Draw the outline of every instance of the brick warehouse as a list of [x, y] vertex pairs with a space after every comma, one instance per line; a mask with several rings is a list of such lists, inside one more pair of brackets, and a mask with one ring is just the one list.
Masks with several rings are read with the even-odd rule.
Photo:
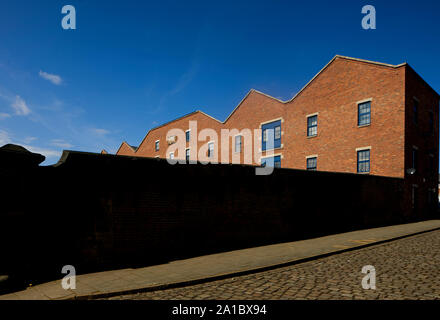
[[[439, 217], [434, 210], [432, 191], [438, 180], [438, 95], [406, 64], [394, 66], [337, 56], [290, 101], [282, 102], [256, 91], [252, 90], [225, 121], [221, 122], [199, 111], [193, 113], [149, 131], [137, 149], [123, 143], [117, 155], [91, 153], [65, 150], [58, 163], [51, 166], [38, 166], [45, 158], [15, 146], [0, 147], [0, 190], [6, 200], [0, 205], [0, 241], [5, 263], [0, 266], [0, 274], [11, 274], [18, 279], [47, 280], [57, 278], [62, 265], [73, 264], [83, 273], [109, 269], [142, 266], [211, 253], [291, 241], [356, 230]], [[266, 176], [255, 176], [255, 166], [239, 165], [170, 165], [165, 159], [168, 144], [170, 129], [179, 127], [185, 132], [193, 120], [198, 120], [198, 129], [250, 128], [275, 129], [277, 165], [283, 167]], [[188, 149], [202, 145], [190, 130]], [[229, 151], [236, 151], [234, 142]], [[300, 104], [288, 110], [290, 104]]]
[[[169, 158], [167, 152], [168, 130], [177, 128], [187, 131], [191, 121], [197, 121], [198, 130], [211, 127], [219, 133], [221, 129], [254, 129], [261, 128], [264, 136], [265, 129], [275, 129], [275, 146], [273, 159], [275, 166], [290, 168], [337, 172], [345, 172], [404, 178], [406, 208], [428, 209], [437, 198], [438, 178], [438, 117], [439, 95], [406, 63], [392, 65], [337, 55], [290, 100], [282, 101], [252, 89], [226, 119], [223, 123], [199, 110], [150, 130], [137, 148], [123, 141], [116, 155]], [[196, 157], [191, 149], [198, 150], [209, 141], [197, 141], [189, 131], [186, 154], [172, 153], [174, 158]], [[229, 163], [235, 163], [232, 154], [240, 152], [240, 163], [246, 163], [242, 150], [242, 137], [231, 136], [232, 141], [229, 145]], [[219, 142], [211, 139], [212, 152], [218, 154], [222, 152]], [[265, 163], [265, 142], [263, 138], [261, 159]], [[252, 160], [252, 164], [257, 165], [261, 163]]]

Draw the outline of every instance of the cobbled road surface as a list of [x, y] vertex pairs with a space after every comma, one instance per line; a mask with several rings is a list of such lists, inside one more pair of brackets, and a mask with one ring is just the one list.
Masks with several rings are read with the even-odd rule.
[[[440, 231], [434, 231], [366, 248], [334, 255], [313, 261], [253, 274], [179, 288], [112, 297], [108, 299], [163, 300], [173, 299], [186, 300], [206, 300], [210, 299], [227, 300], [265, 299], [269, 300], [280, 299], [316, 299], [321, 300], [338, 299], [440, 299]], [[362, 266], [373, 265], [376, 271], [376, 290], [366, 290], [362, 288], [362, 278], [366, 275], [361, 272]]]

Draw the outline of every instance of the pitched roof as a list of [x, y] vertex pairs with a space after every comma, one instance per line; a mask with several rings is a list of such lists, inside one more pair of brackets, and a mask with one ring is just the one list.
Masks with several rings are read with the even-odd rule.
[[[288, 103], [292, 101], [302, 93], [314, 80], [326, 69], [337, 59], [342, 59], [377, 65], [392, 68], [398, 68], [407, 65], [406, 62], [396, 65], [389, 64], [367, 60], [350, 57], [339, 55], [335, 55], [309, 82], [290, 99], [286, 101], [281, 100], [259, 91], [255, 89], [251, 89], [226, 118], [223, 122], [199, 110], [194, 111], [185, 115], [150, 129], [142, 140], [139, 146], [145, 141], [150, 132], [174, 122], [197, 113], [200, 113], [224, 125], [231, 117], [235, 112], [249, 96], [253, 92], [257, 93], [284, 104]], [[133, 147], [129, 145], [136, 153], [138, 147]], [[124, 141], [121, 145], [122, 147], [122, 144], [127, 142]]]

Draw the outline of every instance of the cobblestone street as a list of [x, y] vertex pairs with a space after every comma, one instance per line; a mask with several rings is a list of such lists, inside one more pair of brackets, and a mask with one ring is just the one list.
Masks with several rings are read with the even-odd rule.
[[[440, 299], [440, 231], [434, 231], [423, 234], [362, 249], [335, 255], [309, 262], [244, 276], [227, 279], [180, 288], [113, 297], [108, 299], [170, 299], [197, 300], [218, 299], [222, 300], [261, 299], [398, 299]], [[364, 265], [373, 265], [376, 270], [376, 290], [366, 290], [362, 288], [361, 282], [364, 275], [361, 271]]]

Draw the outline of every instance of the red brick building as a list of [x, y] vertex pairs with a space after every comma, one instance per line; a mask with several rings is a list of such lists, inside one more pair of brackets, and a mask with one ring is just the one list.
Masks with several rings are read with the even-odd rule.
[[[408, 207], [426, 206], [437, 199], [439, 143], [439, 95], [406, 63], [393, 65], [340, 56], [336, 56], [290, 100], [282, 101], [252, 89], [224, 121], [219, 121], [200, 111], [194, 112], [150, 130], [137, 148], [123, 142], [117, 152], [118, 155], [167, 158], [171, 157], [183, 159], [188, 156], [193, 159], [202, 148], [209, 162], [208, 152], [216, 154], [220, 162], [221, 146], [219, 141], [222, 129], [262, 129], [264, 137], [268, 128], [274, 130], [275, 144], [273, 159], [275, 166], [290, 168], [366, 174], [403, 178], [408, 194]], [[208, 137], [205, 141], [190, 131], [187, 138], [185, 154], [168, 152], [169, 130], [176, 128], [186, 131], [190, 129], [190, 121], [197, 121], [197, 132], [207, 127], [217, 131], [218, 137]], [[250, 145], [246, 138], [236, 138], [236, 132], [230, 135], [229, 162], [260, 164], [260, 158], [245, 159], [243, 150]], [[263, 162], [267, 160], [265, 152], [265, 139], [256, 138], [260, 143], [253, 151], [262, 151]], [[208, 141], [213, 150], [209, 151]]]

